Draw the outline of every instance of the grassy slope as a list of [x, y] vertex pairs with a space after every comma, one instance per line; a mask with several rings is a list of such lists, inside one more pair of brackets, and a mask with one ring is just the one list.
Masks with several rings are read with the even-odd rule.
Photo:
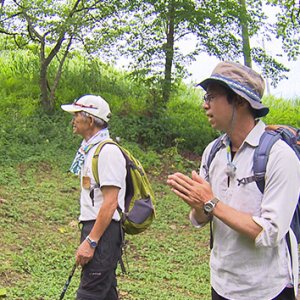
[[[73, 258], [79, 238], [79, 231], [77, 225], [78, 200], [79, 188], [77, 179], [63, 171], [61, 167], [51, 166], [45, 163], [23, 164], [13, 167], [7, 167], [0, 173], [0, 222], [1, 230], [0, 255], [0, 289], [5, 287], [8, 300], [35, 300], [58, 299], [67, 278], [74, 262]], [[144, 233], [137, 236], [128, 236], [127, 258], [129, 265], [129, 274], [123, 275], [118, 268], [119, 280], [119, 286], [122, 299], [209, 299], [208, 234], [207, 228], [201, 232], [190, 225], [187, 217], [189, 208], [170, 192], [165, 183], [165, 175], [154, 183], [157, 200], [157, 218], [151, 229]], [[79, 280], [79, 273], [77, 270], [64, 299], [73, 299]]]

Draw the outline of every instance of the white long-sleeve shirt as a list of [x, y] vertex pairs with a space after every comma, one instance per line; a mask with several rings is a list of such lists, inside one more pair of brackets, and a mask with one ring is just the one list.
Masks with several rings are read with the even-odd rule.
[[[226, 147], [221, 148], [217, 153], [211, 164], [209, 171], [209, 177], [214, 195], [223, 202], [239, 211], [251, 214], [254, 221], [264, 228], [254, 242], [247, 237], [235, 231], [214, 216], [213, 221], [213, 231], [214, 241], [210, 259], [211, 275], [211, 285], [219, 295], [229, 299], [238, 300], [247, 300], [251, 299], [268, 300], [274, 298], [288, 285], [293, 282], [293, 275], [296, 289], [298, 284], [298, 263], [297, 246], [294, 235], [292, 233], [292, 248], [294, 268], [292, 273], [289, 254], [285, 238], [297, 203], [300, 190], [300, 163], [295, 154], [286, 143], [280, 140], [272, 147], [267, 166], [264, 195], [260, 192], [255, 182], [239, 185], [237, 179], [245, 178], [253, 175], [253, 158], [255, 147], [259, 144], [259, 140], [265, 129], [265, 124], [260, 120], [249, 134], [241, 147], [234, 157], [233, 163], [236, 167], [235, 176], [228, 181], [226, 173], [227, 160]], [[206, 163], [213, 141], [204, 152], [200, 171], [200, 175], [205, 178], [206, 174], [202, 164]]]

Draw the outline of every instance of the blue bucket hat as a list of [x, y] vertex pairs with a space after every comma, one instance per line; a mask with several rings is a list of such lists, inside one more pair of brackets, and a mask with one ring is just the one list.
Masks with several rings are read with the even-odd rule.
[[264, 80], [261, 75], [256, 72], [250, 68], [241, 64], [232, 62], [220, 62], [215, 68], [212, 73], [211, 76], [198, 84], [206, 91], [209, 84], [215, 82], [227, 87], [234, 92], [239, 95], [248, 102], [255, 112], [255, 117], [262, 117], [268, 114], [269, 108], [263, 105], [261, 100], [264, 92], [265, 85]]

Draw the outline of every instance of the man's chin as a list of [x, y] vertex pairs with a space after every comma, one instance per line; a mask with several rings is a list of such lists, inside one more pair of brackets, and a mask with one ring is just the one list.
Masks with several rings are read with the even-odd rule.
[[217, 124], [215, 122], [211, 121], [209, 121], [210, 124], [212, 128], [217, 130]]

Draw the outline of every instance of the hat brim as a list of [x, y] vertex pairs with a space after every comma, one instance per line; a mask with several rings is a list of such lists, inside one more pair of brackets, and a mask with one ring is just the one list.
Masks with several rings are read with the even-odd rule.
[[61, 107], [64, 111], [74, 114], [76, 112], [82, 111], [82, 108], [76, 107], [75, 105], [71, 104], [64, 104], [66, 105], [61, 105]]
[[224, 86], [228, 88], [234, 92], [239, 95], [247, 101], [255, 112], [255, 116], [258, 117], [262, 117], [267, 115], [269, 111], [269, 108], [265, 106], [260, 102], [256, 101], [251, 98], [244, 92], [232, 86], [231, 84], [221, 80], [213, 78], [208, 78], [196, 85], [199, 86], [199, 85], [206, 91], [209, 84], [212, 83], [217, 83]]
[[94, 116], [98, 118], [100, 117], [94, 112], [97, 111], [98, 113], [98, 109], [91, 108], [87, 107], [80, 107], [73, 104], [67, 104], [65, 105], [61, 105], [61, 108], [65, 111], [70, 112], [68, 113], [75, 114], [73, 113], [83, 111], [88, 113]]

